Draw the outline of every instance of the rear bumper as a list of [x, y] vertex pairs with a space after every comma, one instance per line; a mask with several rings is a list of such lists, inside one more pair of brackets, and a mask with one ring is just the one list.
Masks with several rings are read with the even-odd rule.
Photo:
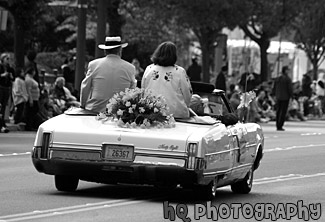
[[73, 160], [51, 159], [43, 159], [32, 157], [33, 164], [38, 171], [46, 174], [55, 175], [68, 175], [75, 176], [82, 180], [101, 183], [121, 183], [144, 184], [197, 184], [200, 179], [201, 171], [187, 170], [185, 167], [171, 166], [149, 165], [129, 163], [110, 163], [104, 162], [82, 161]]

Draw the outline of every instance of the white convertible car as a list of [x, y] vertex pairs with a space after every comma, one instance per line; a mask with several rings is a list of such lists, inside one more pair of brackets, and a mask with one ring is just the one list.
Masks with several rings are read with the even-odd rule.
[[103, 122], [96, 119], [97, 114], [80, 108], [67, 111], [66, 113], [50, 119], [43, 123], [39, 128], [37, 132], [32, 152], [32, 160], [37, 171], [54, 176], [57, 190], [62, 191], [76, 191], [79, 180], [109, 184], [147, 184], [156, 186], [198, 188], [203, 191], [207, 198], [214, 198], [218, 187], [230, 185], [233, 192], [240, 193], [249, 193], [252, 187], [253, 173], [258, 167], [263, 156], [264, 139], [261, 127], [255, 123], [243, 123], [236, 117], [228, 102], [223, 91], [215, 89], [210, 84], [192, 83], [194, 92], [209, 100], [210, 115], [212, 118], [208, 121], [203, 117], [194, 116], [188, 119], [177, 119], [174, 127], [164, 128], [151, 127], [147, 128], [120, 127], [115, 122], [109, 121]]

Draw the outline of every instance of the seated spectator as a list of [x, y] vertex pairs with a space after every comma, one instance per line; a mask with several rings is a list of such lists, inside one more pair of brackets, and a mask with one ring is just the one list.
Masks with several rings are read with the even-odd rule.
[[78, 107], [80, 106], [80, 104], [77, 100], [71, 93], [69, 89], [65, 87], [65, 81], [64, 77], [57, 77], [56, 81], [55, 82], [54, 87], [52, 90], [50, 98], [51, 98], [52, 102], [50, 102], [51, 106], [52, 106], [55, 113], [54, 116], [62, 113], [66, 110], [71, 106]]
[[270, 101], [269, 101], [267, 93], [265, 90], [262, 89], [258, 91], [257, 100], [256, 98], [257, 106], [257, 111], [260, 117], [260, 121], [263, 122], [267, 122], [271, 120], [275, 120], [275, 111], [274, 111]]
[[307, 120], [304, 117], [302, 112], [301, 111], [299, 101], [297, 95], [293, 95], [295, 96], [290, 100], [289, 104], [288, 113], [288, 119], [291, 120], [299, 119], [299, 120], [303, 121]]

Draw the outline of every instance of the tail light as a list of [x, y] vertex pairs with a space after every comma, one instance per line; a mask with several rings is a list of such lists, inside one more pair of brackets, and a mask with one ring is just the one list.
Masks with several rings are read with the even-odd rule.
[[49, 147], [51, 134], [52, 133], [46, 132], [44, 133], [43, 134], [41, 149], [41, 153], [40, 158], [48, 158]]
[[188, 152], [188, 156], [187, 167], [189, 169], [194, 169], [196, 164], [196, 160], [198, 145], [197, 143], [189, 143], [187, 151]]

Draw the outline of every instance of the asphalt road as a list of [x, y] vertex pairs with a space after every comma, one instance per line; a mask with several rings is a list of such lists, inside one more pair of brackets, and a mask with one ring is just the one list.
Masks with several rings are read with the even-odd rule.
[[[199, 195], [190, 190], [177, 189], [173, 191], [161, 191], [149, 186], [137, 186], [129, 185], [113, 186], [84, 182], [80, 182], [78, 189], [75, 193], [65, 193], [59, 192], [54, 188], [54, 177], [38, 173], [33, 167], [30, 156], [30, 152], [34, 139], [35, 133], [23, 133], [15, 132], [7, 134], [0, 134], [0, 221], [81, 221], [129, 221], [242, 221], [325, 221], [324, 211], [325, 207], [325, 121], [308, 121], [304, 122], [286, 122], [284, 132], [275, 131], [274, 121], [262, 125], [265, 137], [265, 154], [260, 167], [255, 173], [252, 192], [246, 196], [232, 193], [229, 187], [219, 188], [215, 201], [209, 202], [201, 199]], [[168, 218], [164, 220], [164, 214], [170, 213]], [[240, 205], [245, 211], [237, 210]]]

